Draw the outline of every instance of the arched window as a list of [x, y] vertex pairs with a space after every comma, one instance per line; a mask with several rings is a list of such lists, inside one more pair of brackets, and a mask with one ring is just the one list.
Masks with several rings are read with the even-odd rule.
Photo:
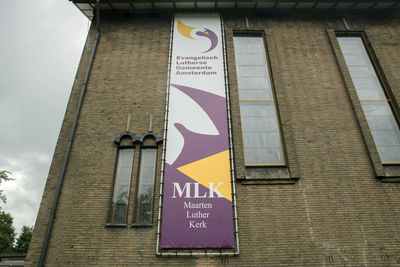
[[[156, 174], [158, 146], [162, 143], [162, 139], [150, 132], [138, 137], [134, 134], [127, 132], [122, 134], [114, 140], [118, 147], [118, 152], [115, 173], [113, 193], [111, 201], [111, 207], [108, 225], [113, 226], [125, 226], [129, 217], [133, 218], [132, 226], [145, 226], [152, 225], [153, 217], [154, 195], [154, 189]], [[136, 186], [135, 204], [131, 205], [135, 207], [133, 213], [129, 208], [131, 186]], [[139, 164], [134, 164], [135, 158], [135, 152], [141, 154], [136, 156], [136, 160], [139, 159]]]

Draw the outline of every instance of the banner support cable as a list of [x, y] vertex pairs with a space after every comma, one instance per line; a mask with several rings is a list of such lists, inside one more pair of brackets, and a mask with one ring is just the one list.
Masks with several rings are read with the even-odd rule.
[[165, 160], [166, 150], [166, 146], [167, 140], [166, 142], [167, 130], [168, 120], [169, 104], [169, 100], [170, 76], [172, 59], [172, 45], [173, 39], [174, 19], [174, 15], [173, 13], [171, 20], [170, 40], [169, 47], [169, 52], [168, 73], [166, 93], [166, 102], [164, 122], [163, 145], [161, 164], [160, 187], [159, 204], [157, 224], [157, 232], [156, 251], [156, 255], [161, 255], [160, 250], [161, 223], [161, 216], [163, 199], [164, 171]]
[[234, 231], [236, 243], [236, 250], [233, 255], [239, 255], [240, 253], [238, 224], [236, 196], [235, 179], [235, 171], [233, 153], [232, 130], [231, 111], [230, 106], [229, 83], [228, 75], [227, 60], [227, 52], [225, 35], [225, 31], [223, 17], [221, 13], [221, 24], [222, 44], [224, 60], [225, 85], [226, 97], [227, 106], [228, 128], [229, 139], [230, 159], [231, 171], [232, 193], [232, 201], [233, 199], [232, 205], [234, 212], [234, 225], [235, 229]]

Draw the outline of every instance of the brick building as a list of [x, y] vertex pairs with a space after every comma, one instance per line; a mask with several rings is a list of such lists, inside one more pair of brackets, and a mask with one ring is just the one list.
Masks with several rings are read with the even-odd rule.
[[53, 159], [25, 265], [30, 266], [327, 266], [400, 266], [400, 141], [399, 121], [400, 77], [400, 0], [250, 1], [106, 1], [74, 0], [75, 5], [93, 21], [82, 56]]

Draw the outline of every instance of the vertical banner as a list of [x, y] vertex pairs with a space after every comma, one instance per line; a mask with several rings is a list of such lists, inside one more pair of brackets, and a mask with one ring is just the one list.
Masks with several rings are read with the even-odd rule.
[[161, 240], [161, 248], [234, 248], [231, 182], [225, 87], [220, 16], [216, 13], [198, 14], [182, 14], [175, 14], [173, 35], [169, 94], [169, 107], [166, 148]]

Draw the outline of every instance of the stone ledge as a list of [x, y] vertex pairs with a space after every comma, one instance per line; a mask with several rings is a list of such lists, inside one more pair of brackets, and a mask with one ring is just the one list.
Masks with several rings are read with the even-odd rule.
[[293, 178], [241, 178], [237, 179], [237, 182], [239, 182], [243, 185], [281, 185], [290, 184], [294, 184], [300, 179], [297, 177]]

